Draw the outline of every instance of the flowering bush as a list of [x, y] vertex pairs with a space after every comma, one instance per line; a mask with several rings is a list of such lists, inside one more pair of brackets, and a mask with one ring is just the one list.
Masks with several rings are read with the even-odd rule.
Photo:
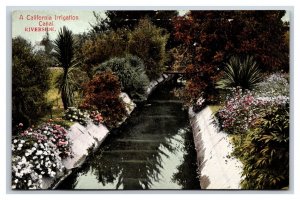
[[65, 112], [64, 116], [63, 118], [68, 120], [72, 122], [74, 121], [75, 122], [79, 122], [81, 125], [86, 126], [88, 121], [88, 113], [74, 107], [69, 107]]
[[195, 112], [199, 112], [200, 111], [204, 108], [205, 104], [205, 100], [203, 96], [201, 95], [196, 102], [196, 103], [193, 107], [193, 111]]
[[266, 78], [266, 80], [257, 84], [254, 90], [256, 96], [261, 97], [270, 97], [283, 96], [288, 97], [289, 95], [289, 84], [287, 79], [286, 79], [284, 74], [276, 73], [274, 74], [272, 74]]
[[253, 125], [255, 121], [259, 116], [259, 110], [258, 112], [259, 107], [263, 105], [263, 102], [255, 98], [253, 94], [248, 90], [244, 92], [240, 89], [235, 89], [233, 97], [227, 99], [223, 108], [218, 111], [217, 116], [221, 123], [221, 127], [228, 133], [243, 133], [247, 131], [249, 127]]
[[33, 163], [32, 165], [25, 157], [16, 156], [12, 158], [12, 189], [37, 189], [41, 188], [42, 180], [41, 182], [42, 175], [38, 175], [38, 173], [34, 171]]
[[36, 129], [30, 128], [24, 131], [20, 132], [20, 136], [30, 138], [39, 142], [44, 141], [48, 141], [54, 144], [59, 152], [60, 153], [58, 153], [61, 158], [63, 158], [71, 156], [71, 145], [67, 136], [67, 132], [62, 126], [50, 123], [45, 123], [47, 124], [43, 124], [38, 128]]
[[90, 115], [89, 116], [92, 120], [95, 125], [98, 125], [103, 122], [103, 118], [100, 112], [96, 110], [92, 110], [94, 111], [90, 111]]
[[47, 136], [41, 134], [37, 132], [28, 132], [27, 136], [22, 136], [14, 138], [12, 142], [12, 189], [37, 189], [42, 187], [42, 183], [41, 179], [44, 177], [54, 177], [58, 172], [62, 171], [62, 165], [60, 156], [58, 151], [55, 145], [47, 140]]
[[276, 107], [284, 105], [289, 104], [289, 85], [287, 81], [282, 74], [272, 74], [264, 81], [258, 84], [254, 91], [245, 90], [244, 92], [239, 88], [233, 90], [233, 95], [225, 100], [225, 106], [216, 114], [219, 119], [222, 127], [226, 132], [231, 133], [244, 133], [255, 124], [257, 119], [262, 117], [266, 115], [270, 112], [270, 108]]

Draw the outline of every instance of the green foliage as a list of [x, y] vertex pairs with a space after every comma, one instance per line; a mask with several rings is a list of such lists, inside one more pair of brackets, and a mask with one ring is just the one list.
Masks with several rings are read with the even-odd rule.
[[136, 55], [144, 61], [146, 70], [146, 73], [150, 80], [156, 79], [164, 71], [165, 67], [164, 65], [167, 59], [167, 56], [165, 48], [169, 37], [169, 35], [164, 33], [162, 28], [158, 28], [154, 25], [147, 19], [142, 19], [138, 25], [132, 32], [129, 36], [128, 47], [129, 54]]
[[115, 31], [110, 31], [96, 35], [95, 37], [91, 38], [85, 42], [82, 48], [82, 52], [84, 56], [84, 67], [89, 76], [92, 77], [93, 73], [92, 72], [92, 68], [114, 57], [120, 57], [125, 56], [126, 52], [126, 46], [128, 41], [127, 36], [127, 32], [124, 30], [119, 30]]
[[249, 132], [247, 136], [235, 153], [239, 155], [244, 165], [243, 175], [245, 177], [241, 183], [243, 189], [278, 189], [287, 188], [289, 185], [289, 106], [275, 106], [269, 107], [269, 111], [267, 115], [263, 117], [257, 126], [257, 128]]
[[243, 89], [253, 89], [256, 84], [262, 81], [263, 75], [262, 77], [261, 71], [259, 67], [252, 57], [247, 56], [244, 60], [235, 56], [233, 56], [226, 64], [224, 71], [223, 84], [227, 87], [240, 87]]
[[122, 121], [127, 114], [126, 109], [124, 103], [120, 98], [121, 90], [121, 85], [119, 81], [117, 76], [114, 75], [110, 72], [103, 72], [103, 73], [95, 75], [94, 78], [85, 85], [84, 95], [82, 105], [81, 107], [86, 109], [93, 110], [98, 110], [102, 115], [104, 119], [104, 123], [110, 128], [115, 127]]
[[75, 67], [74, 64], [75, 61], [74, 56], [74, 48], [75, 44], [72, 31], [68, 29], [65, 26], [59, 31], [57, 39], [54, 42], [55, 46], [54, 47], [55, 52], [53, 54], [57, 61], [58, 61], [64, 72], [62, 77], [59, 82], [59, 91], [61, 92], [61, 96], [64, 108], [65, 109], [66, 109], [74, 104], [74, 92], [75, 88], [74, 83], [75, 82], [69, 72], [71, 68]]
[[38, 120], [47, 113], [47, 105], [45, 97], [45, 94], [49, 88], [49, 72], [47, 68], [40, 57], [34, 53], [31, 44], [21, 37], [17, 37], [12, 40], [12, 126], [14, 127], [18, 124], [22, 122], [26, 128], [28, 127]]
[[149, 84], [149, 80], [146, 74], [145, 73], [144, 65], [142, 61], [142, 60], [135, 56], [129, 55], [125, 56], [127, 57], [121, 58], [113, 58], [103, 63], [99, 66], [95, 68], [95, 72], [98, 73], [111, 70], [113, 72], [118, 76], [121, 83], [121, 90], [129, 94], [129, 96], [133, 99], [144, 100], [146, 97], [146, 88]]
[[95, 20], [95, 24], [91, 24], [92, 28], [90, 32], [90, 35], [100, 34], [110, 30], [118, 31], [116, 30], [121, 29], [133, 30], [138, 24], [141, 19], [147, 18], [156, 26], [163, 29], [168, 32], [171, 36], [168, 41], [167, 46], [168, 49], [173, 47], [178, 44], [174, 41], [175, 37], [173, 35], [174, 31], [173, 26], [171, 19], [175, 18], [178, 14], [178, 11], [170, 10], [144, 10], [140, 11], [136, 10], [131, 10], [117, 11], [111, 10], [105, 12], [106, 18], [104, 18], [99, 14], [94, 12]]

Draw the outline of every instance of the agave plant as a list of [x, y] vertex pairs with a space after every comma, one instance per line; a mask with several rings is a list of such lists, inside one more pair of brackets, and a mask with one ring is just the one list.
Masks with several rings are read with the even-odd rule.
[[63, 69], [63, 73], [62, 77], [58, 79], [58, 87], [61, 94], [63, 104], [65, 110], [69, 107], [73, 106], [74, 100], [74, 91], [75, 89], [74, 82], [70, 73], [72, 70], [77, 64], [75, 63], [74, 50], [75, 42], [73, 38], [73, 34], [71, 30], [67, 29], [64, 25], [64, 27], [60, 29], [57, 39], [54, 42], [55, 46], [54, 47], [55, 52], [53, 54], [56, 59], [59, 63], [60, 65]]
[[252, 89], [257, 83], [261, 82], [263, 77], [260, 70], [258, 65], [257, 64], [254, 60], [252, 56], [248, 56], [244, 59], [240, 59], [239, 57], [234, 56], [232, 57], [231, 57], [229, 61], [226, 65], [224, 71], [224, 77], [222, 81], [224, 87], [240, 87], [243, 89]]

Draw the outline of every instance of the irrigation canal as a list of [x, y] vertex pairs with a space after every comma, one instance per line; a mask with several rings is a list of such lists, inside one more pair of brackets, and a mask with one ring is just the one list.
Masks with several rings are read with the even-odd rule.
[[187, 189], [189, 190], [200, 189], [199, 179], [197, 177], [196, 154], [187, 111], [182, 109], [182, 103], [172, 93], [173, 86], [169, 83], [165, 83], [157, 88], [148, 99], [146, 103], [138, 107], [121, 127], [113, 131], [97, 151], [91, 154], [83, 166], [75, 171], [60, 184], [56, 189], [60, 190], [81, 189], [92, 189], [96, 190], [103, 189], [125, 189], [129, 190], [152, 189]]

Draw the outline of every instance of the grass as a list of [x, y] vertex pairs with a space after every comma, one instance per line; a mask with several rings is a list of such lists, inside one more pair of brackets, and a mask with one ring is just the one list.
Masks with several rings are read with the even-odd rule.
[[54, 109], [58, 109], [63, 108], [63, 104], [59, 93], [58, 88], [56, 88], [55, 83], [58, 77], [63, 73], [63, 69], [61, 68], [50, 68], [50, 88], [46, 95], [47, 102], [52, 104]]
[[64, 111], [63, 105], [59, 91], [55, 83], [58, 77], [63, 73], [63, 69], [62, 68], [52, 67], [54, 68], [50, 68], [50, 88], [46, 94], [46, 99], [48, 104], [52, 105], [52, 108], [49, 114], [43, 117], [38, 124], [40, 124], [46, 122], [48, 122], [51, 118], [54, 123], [62, 125], [67, 128], [74, 124], [74, 122], [71, 122], [67, 120], [62, 119]]
[[214, 115], [219, 111], [222, 106], [220, 105], [209, 105], [209, 107], [211, 110], [213, 115]]

